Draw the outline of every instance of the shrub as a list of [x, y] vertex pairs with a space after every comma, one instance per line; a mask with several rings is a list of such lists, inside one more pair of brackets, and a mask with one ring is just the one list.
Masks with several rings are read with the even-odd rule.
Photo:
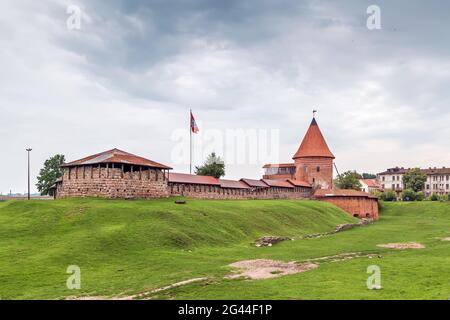
[[450, 201], [450, 194], [448, 194], [447, 200]]
[[381, 195], [381, 199], [384, 201], [396, 201], [396, 193], [394, 191], [390, 190], [385, 190]]
[[424, 192], [417, 192], [416, 195], [416, 201], [423, 201], [425, 199], [425, 195]]
[[416, 198], [416, 193], [411, 189], [406, 189], [402, 191], [401, 197], [403, 201], [414, 201]]
[[429, 199], [432, 201], [439, 201], [439, 196], [435, 193], [433, 193], [430, 197]]

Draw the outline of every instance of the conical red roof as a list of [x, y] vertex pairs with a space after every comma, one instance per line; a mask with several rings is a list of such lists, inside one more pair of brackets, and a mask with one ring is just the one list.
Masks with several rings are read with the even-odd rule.
[[314, 117], [312, 122], [297, 152], [293, 157], [293, 159], [307, 157], [318, 157], [335, 158], [331, 152], [325, 140]]

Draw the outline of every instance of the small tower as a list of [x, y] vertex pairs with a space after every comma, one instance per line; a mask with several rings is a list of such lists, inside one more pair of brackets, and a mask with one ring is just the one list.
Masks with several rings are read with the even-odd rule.
[[324, 189], [333, 189], [333, 162], [334, 156], [329, 149], [327, 144], [322, 134], [314, 116], [311, 123], [311, 124], [298, 150], [293, 157], [296, 166], [295, 179], [308, 182], [313, 185], [313, 187]]

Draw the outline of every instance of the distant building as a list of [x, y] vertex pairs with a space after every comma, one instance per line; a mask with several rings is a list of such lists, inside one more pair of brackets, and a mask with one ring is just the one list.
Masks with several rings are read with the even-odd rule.
[[376, 179], [360, 179], [359, 181], [362, 187], [361, 190], [362, 191], [369, 193], [376, 191], [382, 191], [381, 185], [378, 183]]
[[[423, 190], [427, 197], [432, 194], [447, 195], [450, 193], [450, 168], [443, 167], [441, 168], [431, 168], [419, 170], [428, 177]], [[390, 168], [383, 172], [377, 174], [377, 180], [382, 189], [390, 189], [394, 191], [399, 195], [405, 188], [403, 181], [403, 175], [408, 172], [412, 168], [397, 167], [393, 168]]]

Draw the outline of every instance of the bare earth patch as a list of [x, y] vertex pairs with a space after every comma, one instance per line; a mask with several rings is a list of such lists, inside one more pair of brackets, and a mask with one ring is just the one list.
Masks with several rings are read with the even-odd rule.
[[299, 264], [295, 262], [287, 262], [277, 261], [266, 259], [258, 259], [254, 260], [246, 260], [237, 262], [230, 264], [230, 266], [241, 270], [231, 275], [227, 276], [227, 278], [233, 279], [235, 278], [246, 277], [250, 279], [265, 279], [278, 277], [290, 274], [294, 274], [303, 272], [317, 268], [318, 264], [311, 263], [307, 263]]
[[131, 300], [139, 298], [145, 298], [147, 295], [170, 289], [181, 286], [189, 284], [196, 282], [208, 280], [205, 276], [201, 278], [195, 278], [179, 282], [160, 288], [155, 289], [135, 295], [121, 296], [106, 297], [102, 296], [87, 296], [71, 297], [67, 297], [66, 300]]
[[402, 250], [407, 249], [420, 249], [425, 248], [425, 246], [419, 243], [409, 242], [411, 243], [396, 243], [380, 244], [376, 246], [380, 247], [389, 248]]
[[445, 237], [447, 238], [442, 238], [442, 241], [450, 241], [450, 237]]

